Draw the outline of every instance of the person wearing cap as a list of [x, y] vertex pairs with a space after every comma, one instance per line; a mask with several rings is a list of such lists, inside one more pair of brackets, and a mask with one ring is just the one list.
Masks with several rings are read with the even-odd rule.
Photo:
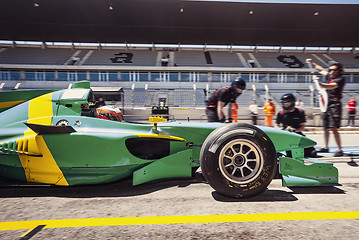
[[246, 88], [246, 84], [244, 80], [240, 78], [236, 78], [231, 84], [230, 88], [222, 87], [213, 93], [209, 97], [206, 101], [206, 114], [208, 118], [208, 122], [225, 122], [226, 118], [223, 109], [229, 103], [228, 112], [228, 122], [232, 122], [232, 108], [238, 96], [242, 94], [243, 90]]
[[[295, 107], [296, 97], [291, 93], [286, 93], [281, 97], [280, 102], [283, 109], [277, 113], [276, 124], [275, 126], [284, 130], [297, 133], [304, 136], [302, 132], [304, 130], [306, 121], [306, 116], [304, 110], [299, 108]], [[304, 148], [304, 157], [318, 157], [314, 147]]]
[[[318, 72], [326, 78], [327, 83], [319, 83], [322, 88], [326, 89], [328, 96], [328, 106], [326, 111], [323, 116], [324, 138], [325, 146], [318, 150], [318, 152], [329, 152], [328, 143], [329, 145], [329, 131], [332, 131], [336, 142], [338, 147], [337, 151], [334, 153], [334, 157], [339, 157], [344, 155], [341, 146], [341, 142], [340, 135], [338, 130], [341, 126], [342, 112], [342, 105], [341, 101], [342, 97], [342, 93], [345, 85], [345, 79], [343, 76], [343, 66], [341, 63], [335, 62], [330, 65], [328, 70], [313, 62], [312, 59], [306, 59], [306, 62], [311, 64]], [[313, 80], [319, 80], [318, 76], [313, 76]]]

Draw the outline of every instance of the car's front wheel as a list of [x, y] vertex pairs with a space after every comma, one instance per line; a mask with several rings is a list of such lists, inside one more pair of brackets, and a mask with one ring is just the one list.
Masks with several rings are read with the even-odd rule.
[[230, 197], [241, 198], [251, 197], [260, 193], [267, 187], [272, 180], [276, 171], [277, 163], [276, 152], [273, 144], [267, 135], [260, 128], [247, 124], [241, 124], [237, 123], [226, 125], [217, 129], [210, 134], [205, 141], [202, 147], [200, 156], [202, 173], [211, 186], [219, 193]]

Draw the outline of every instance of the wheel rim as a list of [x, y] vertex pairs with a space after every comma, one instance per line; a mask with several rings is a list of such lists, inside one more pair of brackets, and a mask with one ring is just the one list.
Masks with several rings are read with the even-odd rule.
[[233, 182], [240, 184], [246, 184], [250, 182], [254, 179], [259, 175], [263, 168], [263, 156], [257, 145], [253, 142], [249, 140], [245, 139], [238, 139], [230, 142], [225, 145], [220, 154], [219, 158], [219, 162], [220, 170], [224, 177]]

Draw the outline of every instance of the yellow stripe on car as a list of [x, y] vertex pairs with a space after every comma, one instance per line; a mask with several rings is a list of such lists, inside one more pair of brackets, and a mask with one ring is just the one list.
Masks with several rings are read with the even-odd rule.
[[[27, 181], [61, 185], [67, 186], [68, 184], [62, 172], [58, 166], [46, 144], [42, 136], [37, 134], [30, 129], [24, 132], [24, 138], [17, 141], [20, 160], [25, 171]], [[51, 99], [52, 93], [49, 93], [33, 99], [29, 101], [29, 118], [28, 123], [46, 125], [52, 125], [53, 108]], [[43, 156], [31, 156], [35, 154], [37, 155], [41, 154]]]
[[186, 139], [174, 136], [165, 135], [157, 134], [135, 134], [138, 136], [144, 138], [157, 138], [173, 140], [178, 141], [186, 141]]
[[53, 114], [52, 103], [51, 99], [52, 93], [49, 93], [33, 99], [29, 101], [29, 119], [28, 123], [46, 125], [51, 125], [52, 123], [52, 118]]

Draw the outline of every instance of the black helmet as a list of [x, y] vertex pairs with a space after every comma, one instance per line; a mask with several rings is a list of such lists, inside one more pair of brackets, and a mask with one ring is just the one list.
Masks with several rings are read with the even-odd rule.
[[[287, 93], [285, 94], [281, 97], [280, 101], [282, 104], [283, 109], [286, 110], [290, 110], [294, 108], [295, 107], [295, 103], [296, 99], [294, 95], [291, 93]], [[286, 103], [290, 103], [291, 104], [286, 104]]]
[[244, 90], [246, 87], [246, 82], [242, 79], [238, 77], [233, 81], [232, 80], [231, 87], [234, 88], [234, 87]]
[[280, 100], [282, 102], [295, 102], [296, 100], [295, 96], [291, 93], [287, 93], [283, 95]]

